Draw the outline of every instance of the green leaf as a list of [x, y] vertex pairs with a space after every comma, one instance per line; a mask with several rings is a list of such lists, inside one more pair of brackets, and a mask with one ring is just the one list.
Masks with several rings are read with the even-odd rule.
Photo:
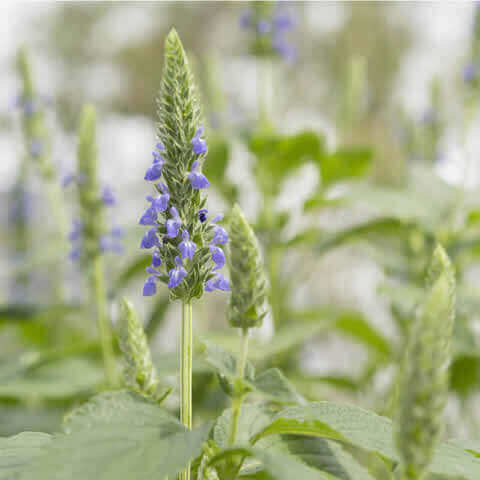
[[36, 399], [40, 398], [55, 399], [67, 398], [88, 393], [98, 387], [104, 381], [103, 369], [98, 365], [90, 360], [80, 357], [70, 357], [46, 364], [33, 369], [19, 371], [16, 375], [3, 379], [0, 383], [0, 397], [30, 399]]
[[[288, 454], [262, 450], [257, 448], [240, 447], [227, 449], [214, 457], [210, 462], [212, 465], [228, 458], [240, 456], [244, 458], [251, 457], [261, 462], [260, 465], [247, 467], [241, 470], [240, 474], [240, 478], [244, 478], [268, 480], [291, 480], [297, 478], [304, 480], [333, 480], [337, 478], [327, 473], [323, 473], [309, 467]], [[258, 467], [262, 467], [260, 471]]]
[[368, 148], [341, 148], [333, 153], [322, 156], [318, 158], [323, 185], [328, 185], [338, 181], [362, 176], [366, 173], [371, 163], [373, 156], [372, 150]]
[[340, 446], [322, 438], [291, 435], [283, 435], [282, 440], [287, 446], [290, 453], [294, 456], [299, 458], [302, 462], [311, 467], [330, 474], [342, 480], [371, 480], [374, 478], [350, 455]]
[[366, 346], [371, 350], [375, 351], [379, 355], [389, 357], [392, 351], [392, 347], [389, 341], [381, 333], [371, 326], [363, 314], [353, 311], [338, 311], [334, 309], [324, 309], [321, 308], [295, 312], [291, 313], [295, 317], [314, 322], [326, 322], [330, 328], [337, 330], [342, 334], [351, 338]]
[[319, 235], [315, 248], [319, 254], [323, 254], [332, 249], [340, 246], [348, 242], [357, 241], [369, 241], [376, 238], [383, 238], [387, 235], [397, 239], [399, 234], [410, 230], [413, 225], [408, 222], [390, 217], [381, 217], [335, 232], [330, 232]]
[[237, 359], [231, 353], [216, 345], [208, 341], [204, 341], [206, 352], [205, 361], [223, 377], [232, 384], [230, 390], [236, 385], [236, 388], [240, 388], [247, 392], [254, 391], [269, 399], [278, 403], [297, 403], [303, 400], [286, 378], [278, 369], [274, 368], [265, 371], [256, 376], [254, 368], [248, 361], [245, 377], [240, 383], [237, 377]]
[[74, 312], [79, 312], [81, 308], [79, 305], [60, 304], [43, 307], [20, 305], [8, 305], [0, 308], [0, 324], [3, 322], [10, 322], [14, 323], [19, 322], [31, 322], [38, 321], [41, 319], [54, 317], [58, 320]]
[[82, 480], [88, 479], [105, 480], [125, 480], [133, 478], [137, 480], [148, 480], [173, 476], [184, 469], [187, 463], [200, 454], [202, 445], [207, 438], [210, 429], [210, 425], [191, 431], [186, 430], [184, 426], [164, 412], [161, 408], [139, 396], [122, 392], [112, 394], [95, 398], [70, 418], [67, 429], [69, 433], [56, 435], [43, 453], [31, 462], [18, 479], [25, 480], [53, 480], [57, 479]]
[[25, 467], [37, 457], [43, 454], [46, 448], [51, 441], [51, 436], [45, 433], [29, 432], [24, 432], [14, 436], [6, 438], [0, 438], [0, 480], [14, 480], [18, 479], [20, 474]]
[[143, 425], [151, 425], [160, 424], [165, 421], [177, 422], [175, 418], [165, 410], [159, 407], [157, 403], [131, 391], [125, 390], [102, 392], [82, 405], [74, 409], [66, 415], [64, 420], [63, 431], [68, 434], [87, 429], [96, 429], [108, 424], [123, 425], [127, 426], [132, 425], [140, 427]]
[[[236, 438], [236, 444], [243, 445], [248, 445], [251, 439], [263, 429], [270, 424], [273, 418], [273, 414], [265, 405], [259, 404], [250, 404], [244, 402], [241, 407]], [[229, 443], [232, 413], [231, 408], [225, 410], [217, 420], [213, 430], [213, 439], [220, 448], [227, 448]], [[264, 447], [264, 443], [259, 444]]]
[[[397, 462], [398, 457], [393, 444], [391, 420], [354, 406], [324, 402], [317, 402], [304, 407], [291, 407], [279, 413], [274, 421], [254, 438], [254, 442], [270, 435], [285, 434], [304, 435], [324, 438], [336, 441], [343, 445], [350, 445], [365, 451], [375, 452], [382, 457]], [[430, 467], [430, 472], [440, 478], [447, 477], [475, 480], [480, 476], [480, 459], [457, 447], [452, 443], [448, 442], [442, 444], [437, 450], [433, 461]]]
[[316, 162], [319, 155], [321, 155], [324, 148], [323, 139], [313, 132], [306, 131], [292, 136], [264, 135], [256, 135], [251, 138], [249, 144], [249, 150], [258, 157], [257, 168], [260, 183], [266, 192], [278, 193], [281, 183], [286, 177], [291, 172], [308, 162]]
[[303, 400], [292, 385], [279, 369], [275, 368], [271, 368], [256, 376], [252, 383], [256, 391], [259, 392], [265, 396], [278, 403], [288, 403], [295, 404], [300, 402]]

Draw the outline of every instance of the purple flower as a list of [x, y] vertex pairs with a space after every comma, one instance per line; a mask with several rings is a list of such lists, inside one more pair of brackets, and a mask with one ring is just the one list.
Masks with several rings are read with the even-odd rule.
[[113, 227], [109, 234], [105, 235], [100, 238], [100, 248], [103, 253], [109, 250], [119, 255], [124, 252], [123, 244], [122, 246], [121, 240], [124, 236], [124, 230], [119, 227]]
[[144, 213], [140, 219], [139, 222], [140, 225], [155, 225], [155, 223], [157, 219], [157, 213], [155, 209], [151, 206], [144, 212]]
[[470, 83], [474, 81], [476, 79], [478, 71], [477, 70], [477, 66], [473, 64], [468, 64], [465, 68], [463, 72], [463, 79], [466, 83]]
[[157, 150], [159, 150], [161, 152], [165, 152], [165, 147], [161, 141], [160, 142], [160, 139], [156, 145]]
[[160, 257], [160, 252], [157, 250], [155, 250], [152, 256], [152, 263], [153, 267], [159, 267], [162, 265], [162, 261]]
[[206, 142], [204, 139], [200, 138], [204, 133], [204, 127], [200, 126], [196, 131], [191, 143], [193, 147], [193, 152], [196, 154], [203, 154], [207, 153], [207, 147]]
[[246, 29], [250, 26], [252, 18], [252, 11], [249, 9], [242, 13], [241, 17], [240, 15], [239, 23], [241, 28]]
[[213, 270], [217, 270], [221, 268], [225, 265], [225, 255], [222, 249], [214, 245], [210, 245], [210, 250], [212, 258], [213, 261], [216, 265]]
[[260, 20], [257, 24], [257, 30], [260, 35], [264, 35], [270, 32], [271, 30], [271, 24], [269, 21], [265, 20]]
[[33, 101], [34, 100], [26, 100], [24, 101], [23, 102], [23, 111], [24, 113], [27, 117], [32, 115], [35, 113], [36, 109], [35, 105]]
[[193, 261], [193, 257], [196, 250], [196, 244], [192, 241], [189, 240], [189, 234], [187, 230], [183, 230], [182, 233], [182, 241], [179, 245], [179, 249], [181, 253], [181, 258], [183, 259], [188, 258]]
[[204, 223], [207, 219], [206, 213], [207, 215], [208, 211], [208, 210], [204, 208], [199, 210], [198, 215], [200, 222]]
[[175, 262], [177, 266], [169, 271], [169, 278], [168, 287], [172, 289], [177, 287], [180, 284], [187, 274], [186, 270], [183, 266], [182, 261], [177, 255], [175, 258]]
[[154, 275], [148, 277], [144, 284], [143, 289], [143, 293], [142, 291], [143, 296], [153, 296], [156, 292], [156, 279]]
[[64, 176], [61, 181], [61, 185], [64, 189], [76, 180], [76, 175], [73, 173], [69, 173]]
[[201, 173], [197, 171], [199, 167], [199, 161], [194, 161], [190, 172], [188, 175], [192, 188], [197, 190], [207, 188], [210, 186], [208, 179]]
[[73, 222], [73, 226], [72, 230], [68, 236], [68, 238], [71, 242], [75, 242], [80, 239], [80, 238], [82, 234], [82, 223], [80, 220], [76, 219]]
[[110, 187], [109, 186], [105, 186], [103, 190], [102, 197], [102, 201], [105, 206], [111, 206], [115, 205], [116, 201], [116, 200], [112, 191]]
[[150, 203], [151, 201], [151, 206], [150, 208], [157, 213], [159, 212], [163, 212], [167, 209], [169, 200], [170, 198], [169, 194], [163, 194], [155, 198], [151, 196], [147, 196], [146, 198]]
[[149, 249], [154, 247], [155, 246], [160, 246], [160, 244], [159, 240], [157, 236], [157, 232], [156, 228], [152, 228], [146, 232], [142, 238], [140, 246], [141, 249]]
[[293, 46], [288, 44], [288, 42], [284, 39], [282, 35], [276, 34], [274, 38], [272, 43], [273, 47], [277, 52], [278, 54], [282, 56], [287, 63], [295, 63], [297, 55], [296, 48]]
[[79, 247], [72, 249], [69, 255], [70, 260], [74, 262], [79, 260], [81, 256], [81, 248]]
[[273, 20], [274, 26], [277, 31], [281, 31], [285, 32], [290, 31], [294, 28], [295, 24], [295, 19], [290, 13], [285, 11], [277, 10]]
[[30, 143], [30, 154], [34, 157], [38, 157], [42, 154], [43, 150], [43, 145], [41, 141], [37, 139], [33, 139]]
[[211, 243], [214, 245], [219, 245], [217, 244], [223, 245], [227, 243], [229, 238], [228, 234], [224, 228], [216, 224], [215, 228]]
[[212, 280], [208, 280], [205, 285], [205, 290], [209, 292], [211, 292], [217, 289], [219, 290], [226, 291], [230, 291], [229, 283], [227, 279], [221, 274], [217, 274]]
[[145, 175], [144, 179], [148, 181], [154, 181], [158, 180], [161, 176], [162, 172], [162, 168], [165, 162], [163, 156], [159, 152], [152, 152], [153, 158], [152, 166], [148, 169]]
[[174, 206], [170, 208], [170, 213], [172, 217], [166, 221], [166, 225], [167, 237], [172, 238], [176, 238], [179, 232], [180, 227], [181, 225], [181, 221], [177, 210]]

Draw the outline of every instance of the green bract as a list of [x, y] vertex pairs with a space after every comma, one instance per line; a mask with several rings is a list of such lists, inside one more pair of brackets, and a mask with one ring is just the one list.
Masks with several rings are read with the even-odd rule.
[[245, 329], [260, 326], [267, 312], [267, 286], [258, 242], [255, 235], [244, 214], [238, 205], [234, 205], [229, 220], [230, 246], [229, 250], [230, 256], [229, 267], [232, 293], [230, 297], [228, 312], [229, 321], [233, 327]]
[[418, 308], [415, 318], [410, 328], [398, 390], [395, 440], [402, 460], [402, 480], [418, 480], [423, 478], [432, 459], [436, 446], [439, 442], [443, 424], [443, 411], [448, 397], [448, 367], [451, 356], [451, 338], [454, 319], [455, 297], [455, 274], [449, 258], [441, 246], [437, 246], [434, 253], [427, 284], [426, 296]]

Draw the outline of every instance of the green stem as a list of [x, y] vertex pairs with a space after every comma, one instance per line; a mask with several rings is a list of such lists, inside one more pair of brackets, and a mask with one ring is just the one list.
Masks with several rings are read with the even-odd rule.
[[57, 273], [54, 277], [54, 297], [57, 304], [64, 303], [64, 280], [63, 269], [61, 260], [65, 257], [67, 250], [65, 242], [66, 236], [66, 219], [63, 207], [62, 193], [58, 184], [51, 178], [47, 183], [47, 191], [50, 208], [56, 223], [56, 241], [59, 247], [60, 257], [59, 261], [57, 261]]
[[[192, 325], [192, 306], [190, 302], [183, 302], [182, 309], [182, 320], [181, 343], [180, 355], [181, 355], [180, 364], [181, 362], [180, 375], [181, 384], [180, 399], [181, 404], [180, 417], [181, 421], [188, 429], [192, 429], [192, 350], [193, 346]], [[190, 480], [190, 463], [180, 476], [180, 480]]]
[[116, 386], [117, 382], [115, 359], [111, 330], [107, 316], [106, 293], [104, 278], [104, 273], [102, 257], [99, 255], [94, 259], [93, 270], [92, 287], [95, 303], [97, 321], [102, 349], [105, 373], [108, 385], [111, 387]]
[[[235, 395], [232, 400], [232, 419], [229, 443], [232, 446], [235, 442], [237, 433], [239, 416], [240, 416], [242, 403], [243, 399], [243, 394]], [[239, 380], [243, 380], [245, 373], [246, 362], [248, 353], [248, 329], [244, 328], [242, 331], [240, 351], [240, 356], [239, 361], [237, 367], [237, 377]]]

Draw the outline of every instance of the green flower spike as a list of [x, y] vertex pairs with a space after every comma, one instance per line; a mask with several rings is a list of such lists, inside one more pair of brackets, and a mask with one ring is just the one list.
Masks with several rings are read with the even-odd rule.
[[408, 341], [398, 387], [395, 439], [401, 460], [399, 478], [403, 480], [424, 480], [441, 434], [443, 423], [442, 417], [448, 394], [448, 367], [451, 356], [451, 341], [454, 318], [455, 292], [455, 277], [453, 268], [447, 254], [440, 245], [435, 249], [427, 283], [427, 292], [422, 304], [418, 308], [415, 318], [411, 325]]
[[[235, 204], [229, 217], [229, 231], [230, 241], [229, 245], [230, 259], [229, 266], [232, 290], [228, 310], [229, 323], [234, 327], [240, 328], [242, 332], [240, 350], [240, 358], [237, 364], [237, 374], [238, 384], [242, 383], [245, 373], [248, 349], [248, 337], [250, 328], [260, 326], [267, 312], [267, 288], [258, 241], [242, 210]], [[232, 420], [230, 434], [230, 443], [232, 446], [235, 442], [244, 391], [240, 389], [232, 393]]]

